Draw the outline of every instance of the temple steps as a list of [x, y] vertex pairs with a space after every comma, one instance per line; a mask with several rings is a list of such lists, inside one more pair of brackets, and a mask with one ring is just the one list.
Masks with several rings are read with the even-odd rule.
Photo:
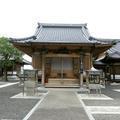
[[62, 78], [64, 79], [58, 78], [49, 78], [48, 81], [49, 82], [45, 84], [45, 87], [79, 87], [80, 86], [79, 81], [79, 79], [74, 79]]
[[50, 87], [55, 88], [53, 87], [58, 88], [56, 87], [63, 88], [77, 88], [81, 86], [78, 84], [69, 84], [65, 85], [55, 84], [51, 84], [47, 83], [46, 82], [45, 87]]

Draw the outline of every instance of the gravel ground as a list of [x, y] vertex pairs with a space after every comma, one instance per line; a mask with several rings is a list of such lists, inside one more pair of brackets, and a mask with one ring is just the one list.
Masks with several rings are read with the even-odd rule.
[[22, 120], [26, 115], [35, 105], [38, 101], [38, 99], [15, 99], [15, 98], [13, 99], [9, 98], [21, 92], [22, 88], [17, 85], [11, 85], [13, 86], [3, 87], [5, 88], [0, 88], [0, 120], [4, 119], [17, 120]]

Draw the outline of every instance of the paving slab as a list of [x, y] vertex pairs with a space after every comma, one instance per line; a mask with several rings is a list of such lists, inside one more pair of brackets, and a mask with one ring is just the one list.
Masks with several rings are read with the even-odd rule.
[[[100, 95], [96, 94], [92, 95], [92, 100], [91, 98], [91, 95], [85, 95], [86, 94], [82, 95], [78, 94], [79, 97], [80, 95], [82, 102], [83, 100], [84, 107], [88, 112], [94, 119], [95, 120], [120, 120], [120, 85], [118, 84], [112, 84], [114, 85], [110, 85], [106, 86], [106, 88], [102, 90], [102, 96], [101, 95], [100, 93]], [[99, 99], [96, 97], [98, 97], [102, 98], [103, 95], [103, 97], [105, 99]], [[90, 96], [89, 98], [88, 96], [89, 96]], [[109, 98], [111, 99], [108, 99]]]
[[82, 105], [78, 99], [75, 93], [76, 92], [70, 91], [59, 90], [55, 91], [49, 91], [48, 95], [45, 98], [37, 109], [29, 119], [30, 120], [89, 120], [89, 119]]
[[93, 115], [95, 119], [96, 120], [120, 120], [120, 115], [115, 114], [117, 115], [113, 114], [97, 114]]

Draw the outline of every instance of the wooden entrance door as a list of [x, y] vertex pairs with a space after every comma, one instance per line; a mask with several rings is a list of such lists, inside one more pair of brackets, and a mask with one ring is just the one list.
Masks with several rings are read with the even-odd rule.
[[59, 57], [57, 58], [52, 58], [51, 65], [51, 74], [55, 77], [56, 75], [56, 78], [68, 78], [73, 77], [73, 65], [72, 58]]
[[[78, 88], [79, 84], [79, 79], [77, 78], [75, 73], [76, 69], [75, 64], [78, 64], [78, 62], [77, 63], [76, 60], [77, 59], [77, 62], [78, 60], [78, 58], [77, 58], [75, 59], [74, 57], [50, 57], [46, 59], [47, 63], [46, 66], [50, 66], [46, 68], [45, 68], [48, 74], [47, 79], [48, 82], [46, 82], [46, 86], [51, 87], [75, 87], [77, 86]], [[49, 68], [49, 72], [48, 70]]]

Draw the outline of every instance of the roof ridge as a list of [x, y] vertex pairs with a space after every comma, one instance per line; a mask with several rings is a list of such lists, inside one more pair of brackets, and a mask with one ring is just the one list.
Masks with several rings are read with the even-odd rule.
[[71, 24], [57, 23], [38, 23], [38, 27], [42, 26], [45, 27], [80, 27], [85, 26], [86, 28], [87, 24], [88, 23], [80, 24], [74, 24], [76, 23]]

